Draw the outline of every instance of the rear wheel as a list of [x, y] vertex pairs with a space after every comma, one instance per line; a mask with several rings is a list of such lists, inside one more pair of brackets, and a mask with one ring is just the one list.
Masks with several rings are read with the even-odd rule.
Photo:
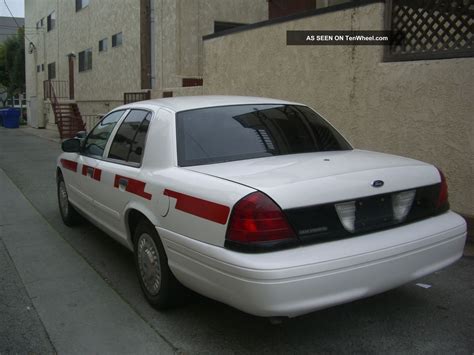
[[165, 309], [175, 305], [183, 293], [183, 288], [172, 273], [168, 265], [168, 260], [163, 245], [155, 228], [151, 223], [146, 220], [142, 220], [138, 224], [134, 232], [134, 238], [135, 260], [137, 272], [142, 290], [148, 302], [157, 309]]
[[78, 223], [80, 216], [74, 208], [69, 202], [67, 190], [65, 182], [63, 176], [59, 175], [57, 179], [57, 189], [58, 203], [61, 216], [64, 223], [68, 226], [72, 226]]

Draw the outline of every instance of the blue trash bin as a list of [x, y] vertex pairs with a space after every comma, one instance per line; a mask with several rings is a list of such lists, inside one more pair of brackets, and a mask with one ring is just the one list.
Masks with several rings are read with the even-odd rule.
[[9, 108], [7, 111], [3, 121], [5, 129], [6, 128], [19, 128], [20, 118], [20, 109], [14, 108]]
[[4, 126], [4, 120], [9, 109], [10, 108], [2, 108], [4, 109], [0, 109], [0, 126]]

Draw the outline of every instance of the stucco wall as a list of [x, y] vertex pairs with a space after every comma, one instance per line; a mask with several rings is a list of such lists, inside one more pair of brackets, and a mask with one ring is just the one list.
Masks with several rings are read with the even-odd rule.
[[329, 13], [254, 29], [204, 41], [204, 93], [266, 96], [302, 102], [311, 106], [332, 122], [356, 147], [403, 155], [426, 161], [437, 165], [445, 172], [450, 188], [450, 200], [453, 209], [474, 217], [473, 169], [474, 165], [474, 102], [471, 97], [474, 90], [474, 58], [388, 63], [383, 61], [383, 48], [379, 46], [286, 46], [286, 30], [347, 30], [352, 29], [383, 30], [384, 3], [377, 3], [358, 8]]
[[[77, 54], [84, 49], [92, 48], [93, 54], [93, 61], [92, 70], [77, 72], [78, 62], [76, 57], [76, 74], [75, 85], [76, 97], [77, 101], [96, 100], [112, 100], [122, 98], [124, 92], [133, 91], [140, 88], [140, 62], [139, 1], [133, 0], [121, 0], [119, 10], [116, 0], [103, 0], [99, 1], [90, 1], [89, 5], [76, 13], [74, 1], [61, 2], [62, 13], [59, 31], [61, 35], [60, 46], [60, 56], [73, 52]], [[123, 45], [112, 48], [112, 35], [120, 32], [123, 34]], [[104, 38], [108, 38], [108, 48], [106, 52], [98, 52], [98, 41]], [[63, 78], [67, 79], [68, 75], [67, 58], [64, 58], [60, 73]]]
[[[25, 0], [26, 23], [29, 28], [28, 35], [38, 48], [35, 53], [26, 55], [27, 100], [36, 95], [42, 100], [43, 94], [43, 80], [47, 79], [47, 63], [56, 62], [56, 80], [69, 80], [68, 53], [75, 54], [92, 47], [92, 70], [78, 72], [78, 56], [75, 65], [75, 97], [83, 114], [102, 113], [118, 105], [122, 102], [124, 92], [141, 91], [140, 52], [140, 0], [110, 0], [90, 1], [89, 5], [76, 12], [75, 1], [41, 0]], [[213, 32], [214, 21], [252, 23], [268, 19], [268, 5], [266, 0], [152, 0], [153, 52], [152, 61], [156, 92], [161, 94], [163, 89], [181, 87], [183, 77], [198, 77], [202, 75], [202, 36]], [[46, 16], [54, 10], [56, 11], [56, 29], [46, 32]], [[112, 49], [112, 35], [119, 32], [123, 33], [123, 45]], [[98, 52], [98, 41], [104, 38], [108, 38], [108, 51]], [[37, 21], [45, 17], [45, 26], [33, 33]], [[45, 72], [36, 73], [36, 65], [45, 63]], [[43, 109], [41, 100], [38, 111]]]
[[154, 30], [156, 35], [155, 46], [155, 53], [159, 54], [156, 58], [156, 89], [167, 89], [180, 88], [183, 77], [202, 77], [202, 36], [214, 33], [214, 21], [232, 22], [250, 24], [268, 19], [268, 4], [266, 0], [154, 0], [156, 19]]
[[[77, 56], [79, 52], [92, 47], [93, 55], [92, 70], [78, 72], [78, 60], [76, 56], [75, 75], [75, 95], [77, 100], [111, 100], [119, 98], [131, 87], [136, 88], [139, 84], [140, 58], [138, 54], [140, 50], [139, 32], [136, 25], [139, 20], [139, 2], [134, 0], [122, 0], [120, 6], [122, 11], [117, 11], [116, 1], [112, 0], [91, 1], [88, 6], [76, 12], [75, 1], [37, 0], [26, 0], [26, 11], [27, 26], [33, 26], [42, 17], [46, 17], [52, 10], [56, 10], [56, 28], [49, 32], [46, 31], [46, 26], [35, 35], [30, 35], [38, 40], [36, 63], [56, 62], [56, 80], [68, 80], [68, 61], [67, 54], [73, 53]], [[119, 32], [123, 32], [123, 45], [112, 49], [111, 36]], [[108, 38], [108, 48], [107, 52], [98, 53], [98, 41], [104, 38]], [[31, 69], [34, 55], [27, 55], [27, 70]], [[46, 69], [41, 79], [47, 79]], [[31, 78], [27, 75], [27, 81]]]
[[[56, 7], [56, 0], [43, 0], [42, 2], [31, 0], [25, 0], [25, 25], [28, 30], [27, 33], [28, 38], [25, 38], [25, 70], [26, 88], [27, 104], [29, 111], [31, 108], [31, 100], [36, 98], [37, 102], [35, 114], [40, 126], [43, 126], [44, 120], [44, 115], [42, 102], [43, 96], [43, 81], [47, 79], [47, 64], [56, 61], [57, 55], [57, 51], [51, 52], [46, 51], [46, 46], [57, 43], [57, 35], [52, 31], [47, 34], [46, 30], [47, 22], [47, 17]], [[44, 27], [34, 31], [32, 29], [36, 28], [36, 24], [43, 17]], [[37, 49], [31, 53], [28, 52], [30, 39]], [[44, 71], [37, 72], [37, 65], [44, 65]]]
[[[139, 1], [135, 0], [124, 0], [120, 2], [120, 11], [117, 10], [117, 2], [113, 0], [90, 1], [89, 5], [77, 12], [75, 8], [75, 1], [37, 0], [25, 0], [26, 27], [34, 28], [37, 21], [44, 17], [45, 25], [34, 33], [30, 30], [28, 36], [35, 44], [37, 49], [33, 54], [26, 54], [26, 73], [27, 95], [28, 100], [33, 96], [38, 96], [39, 101], [38, 110], [45, 110], [42, 106], [43, 90], [43, 80], [47, 79], [47, 63], [56, 62], [56, 80], [69, 80], [68, 53], [76, 54], [74, 74], [75, 86], [75, 97], [83, 113], [104, 112], [122, 102], [123, 93], [129, 91], [138, 91], [140, 83], [140, 60]], [[78, 72], [78, 53], [92, 47], [92, 70]], [[46, 26], [46, 18], [54, 9], [56, 13], [56, 26], [53, 30], [48, 32]], [[112, 48], [111, 36], [119, 32], [123, 32], [123, 45]], [[108, 38], [108, 48], [106, 52], [98, 52], [98, 41], [104, 38]], [[36, 73], [36, 64], [45, 64], [45, 72]]]

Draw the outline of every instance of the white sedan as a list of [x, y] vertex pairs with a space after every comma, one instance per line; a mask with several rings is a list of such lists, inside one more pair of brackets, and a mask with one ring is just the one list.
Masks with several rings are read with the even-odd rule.
[[450, 265], [462, 256], [466, 235], [466, 224], [462, 218], [449, 210], [446, 181], [440, 170], [429, 164], [402, 157], [354, 149], [330, 124], [305, 105], [266, 98], [219, 96], [200, 96], [143, 101], [119, 107], [106, 115], [86, 137], [66, 140], [57, 164], [58, 197], [61, 216], [68, 226], [76, 222], [79, 213], [134, 252], [139, 280], [147, 300], [156, 307], [163, 308], [173, 304], [185, 286], [199, 293], [254, 315], [269, 317], [292, 317], [386, 291]]

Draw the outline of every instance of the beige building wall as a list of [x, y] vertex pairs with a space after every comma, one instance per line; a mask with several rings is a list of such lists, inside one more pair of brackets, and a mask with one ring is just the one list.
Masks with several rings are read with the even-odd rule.
[[268, 5], [267, 0], [154, 0], [156, 19], [154, 24], [156, 61], [155, 86], [158, 95], [164, 90], [174, 90], [182, 86], [182, 78], [195, 78], [202, 77], [202, 54], [203, 50], [202, 37], [214, 32], [214, 21], [250, 24], [268, 19]]
[[474, 106], [474, 58], [396, 62], [383, 62], [383, 48], [379, 46], [286, 46], [286, 30], [348, 30], [352, 29], [383, 30], [384, 4], [377, 3], [357, 8], [328, 13], [258, 28], [204, 41], [204, 93], [265, 96], [302, 102], [314, 108], [336, 126], [357, 148], [368, 149], [407, 156], [435, 164], [445, 172], [450, 189], [450, 200], [453, 209], [469, 216], [474, 216], [474, 122], [473, 118]]
[[[75, 98], [83, 115], [104, 113], [123, 103], [123, 93], [142, 91], [141, 85], [140, 0], [90, 0], [87, 6], [76, 12], [75, 1], [51, 0], [25, 0], [26, 26], [32, 28], [36, 27], [36, 22], [44, 17], [44, 26], [29, 36], [37, 49], [31, 54], [26, 53], [27, 100], [37, 97], [39, 102], [37, 112], [40, 117], [52, 118], [49, 102], [43, 105], [43, 81], [47, 79], [47, 63], [56, 62], [56, 80], [69, 80], [68, 54], [72, 53], [76, 55], [74, 72], [75, 80]], [[175, 95], [190, 93], [197, 94], [202, 93], [202, 88], [182, 89], [182, 78], [202, 78], [202, 36], [214, 32], [214, 21], [249, 23], [261, 21], [268, 18], [268, 5], [266, 0], [150, 0], [152, 12], [152, 72], [154, 85], [152, 93], [154, 97], [161, 97], [163, 90], [173, 90]], [[78, 52], [92, 48], [92, 70], [78, 72]], [[46, 31], [46, 18], [52, 11], [56, 11], [56, 27], [51, 31]], [[123, 45], [112, 48], [112, 35], [120, 32], [123, 36]], [[99, 52], [98, 45], [102, 38], [107, 38], [108, 48], [106, 52]], [[36, 73], [36, 69], [37, 64], [45, 64], [45, 72]]]
[[[56, 4], [56, 0], [45, 0], [42, 4], [39, 1], [25, 0], [25, 27], [30, 29], [36, 28], [36, 24], [42, 17], [44, 25], [33, 34], [31, 30], [28, 33], [28, 39], [25, 38], [25, 69], [27, 105], [29, 118], [34, 115], [35, 119], [33, 125], [35, 126], [44, 127], [45, 115], [42, 104], [43, 96], [43, 81], [47, 79], [47, 64], [53, 62], [57, 59], [57, 50], [51, 52], [46, 50], [47, 46], [57, 43], [57, 36], [52, 32], [46, 34], [46, 25], [47, 17], [55, 8]], [[29, 39], [34, 44], [35, 50], [29, 53], [30, 44]], [[37, 65], [43, 66], [44, 70], [37, 72]], [[33, 108], [34, 112], [31, 112]]]
[[[135, 91], [139, 89], [140, 81], [140, 62], [139, 1], [133, 0], [120, 0], [120, 10], [117, 9], [117, 1], [111, 0], [90, 1], [89, 5], [76, 12], [75, 1], [39, 0], [25, 0], [26, 26], [35, 27], [38, 20], [44, 17], [44, 26], [29, 36], [36, 46], [36, 51], [31, 54], [26, 53], [26, 65], [27, 99], [35, 95], [42, 100], [43, 94], [43, 80], [48, 79], [47, 64], [52, 62], [56, 63], [56, 80], [69, 80], [69, 73], [68, 54], [76, 55], [74, 72], [75, 90], [75, 98], [81, 109], [82, 113], [102, 113], [122, 103], [123, 93], [127, 91]], [[79, 72], [78, 67], [78, 53], [89, 48], [92, 48], [92, 69]], [[56, 14], [56, 27], [48, 33], [46, 19], [53, 10]], [[112, 48], [111, 37], [118, 32], [123, 32], [123, 45]], [[108, 38], [108, 48], [106, 52], [98, 52], [98, 41], [104, 38]], [[36, 65], [45, 63], [45, 72], [36, 73]], [[47, 113], [49, 106], [45, 105], [42, 109]]]

